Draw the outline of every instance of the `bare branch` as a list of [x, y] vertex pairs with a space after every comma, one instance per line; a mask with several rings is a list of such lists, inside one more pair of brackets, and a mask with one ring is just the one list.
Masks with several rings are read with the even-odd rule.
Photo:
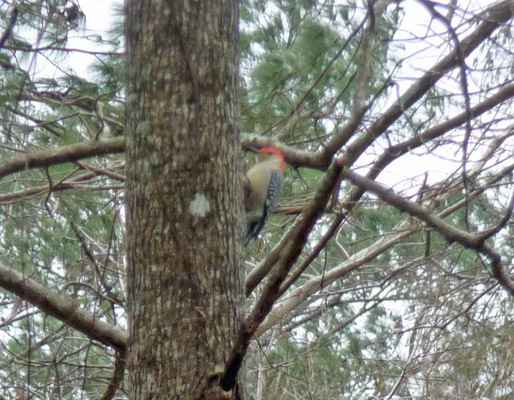
[[102, 400], [111, 400], [113, 399], [123, 380], [126, 366], [126, 350], [117, 350], [116, 353], [113, 375], [109, 382], [108, 386], [101, 399]]
[[83, 159], [97, 156], [124, 152], [124, 137], [97, 141], [91, 141], [37, 152], [29, 153], [0, 162], [0, 179], [14, 173], [30, 169], [50, 166], [68, 162], [74, 162]]
[[0, 38], [0, 50], [4, 47], [5, 43], [12, 33], [12, 31], [16, 22], [18, 15], [18, 8], [14, 7], [11, 12], [11, 15], [6, 29]]
[[[486, 231], [481, 233], [473, 234], [460, 230], [444, 223], [444, 221], [429, 210], [417, 204], [406, 199], [384, 186], [374, 181], [359, 175], [347, 169], [341, 172], [343, 178], [355, 185], [365, 190], [378, 196], [381, 200], [393, 206], [399, 210], [419, 219], [438, 232], [450, 242], [456, 242], [467, 248], [474, 250], [484, 255], [490, 260], [494, 275], [503, 288], [514, 297], [514, 286], [508, 277], [502, 272], [501, 258], [498, 254], [485, 244], [485, 240], [490, 237], [490, 232]], [[508, 215], [512, 212], [509, 210]]]
[[450, 242], [457, 242], [468, 248], [474, 249], [478, 251], [482, 246], [485, 239], [481, 234], [472, 234], [453, 227], [447, 224], [430, 210], [395, 193], [394, 191], [379, 183], [357, 174], [349, 169], [345, 169], [342, 173], [343, 177], [354, 185], [378, 196], [380, 199], [398, 209], [399, 211], [404, 212], [421, 220], [429, 226], [440, 233]]
[[0, 264], [0, 286], [37, 307], [43, 312], [60, 320], [92, 339], [119, 350], [123, 350], [127, 347], [128, 339], [127, 333], [118, 327], [112, 325], [99, 319], [93, 315], [79, 308], [74, 304], [74, 300], [68, 296], [52, 292], [44, 286], [38, 283], [34, 279], [24, 277], [22, 274], [3, 264]]
[[338, 229], [344, 219], [344, 215], [341, 214], [336, 216], [323, 236], [313, 248], [311, 252], [298, 268], [296, 269], [292, 275], [288, 280], [284, 282], [280, 289], [280, 297], [299, 279], [302, 274], [308, 267], [318, 256]]

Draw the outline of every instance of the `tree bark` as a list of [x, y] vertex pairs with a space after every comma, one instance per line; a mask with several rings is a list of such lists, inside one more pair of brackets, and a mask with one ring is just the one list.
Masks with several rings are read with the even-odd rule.
[[162, 1], [129, 0], [127, 4], [126, 34], [127, 46], [127, 77], [126, 134], [127, 178], [126, 187], [128, 280], [129, 340], [128, 363], [131, 399], [209, 399], [234, 398], [237, 394], [224, 392], [218, 383], [241, 321], [243, 300], [241, 164], [237, 98], [238, 48], [238, 2], [234, 0], [201, 2], [184, 0]]

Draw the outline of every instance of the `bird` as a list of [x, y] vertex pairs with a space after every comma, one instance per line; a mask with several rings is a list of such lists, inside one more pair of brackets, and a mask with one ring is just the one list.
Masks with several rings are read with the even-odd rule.
[[269, 216], [271, 215], [281, 196], [283, 184], [283, 171], [285, 167], [284, 157], [280, 151], [274, 147], [267, 146], [260, 149], [258, 156], [258, 162], [248, 170], [244, 186], [245, 190], [245, 211], [246, 227], [245, 246], [258, 237]]

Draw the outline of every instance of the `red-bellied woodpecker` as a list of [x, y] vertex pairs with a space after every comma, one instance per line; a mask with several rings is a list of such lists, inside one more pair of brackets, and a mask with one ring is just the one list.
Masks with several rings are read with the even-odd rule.
[[270, 216], [281, 195], [283, 183], [282, 171], [285, 169], [284, 158], [280, 151], [272, 147], [264, 147], [259, 152], [259, 162], [252, 167], [247, 173], [247, 181], [245, 187], [246, 235], [245, 245], [247, 245], [252, 240], [257, 238], [268, 217]]

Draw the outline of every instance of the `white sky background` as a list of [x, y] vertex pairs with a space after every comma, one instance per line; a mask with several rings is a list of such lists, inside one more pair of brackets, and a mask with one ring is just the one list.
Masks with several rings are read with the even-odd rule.
[[[115, 4], [122, 4], [124, 0], [80, 0], [79, 4], [82, 11], [86, 17], [84, 31], [80, 30], [75, 33], [74, 37], [70, 39], [68, 47], [89, 50], [98, 50], [100, 46], [101, 50], [109, 51], [108, 47], [79, 37], [84, 35], [99, 35], [106, 39], [112, 23], [112, 15]], [[69, 64], [78, 75], [84, 77], [89, 77], [90, 73], [87, 69], [94, 61], [94, 57], [83, 53], [79, 53], [73, 52], [69, 58]]]
[[[113, 21], [113, 12], [115, 4], [122, 4], [124, 0], [79, 0], [78, 3], [82, 11], [86, 15], [85, 23], [80, 26], [77, 30], [70, 32], [66, 48], [71, 49], [76, 49], [84, 51], [110, 51], [113, 49], [107, 44], [102, 44], [99, 38], [108, 39], [108, 33]], [[96, 58], [88, 53], [75, 51], [68, 53], [66, 57], [56, 67], [42, 57], [38, 57], [30, 72], [38, 77], [53, 78], [57, 78], [64, 75], [62, 71], [68, 72], [73, 71], [75, 75], [94, 81], [94, 77], [88, 68], [95, 62]], [[36, 42], [36, 37], [28, 39], [34, 45]]]

